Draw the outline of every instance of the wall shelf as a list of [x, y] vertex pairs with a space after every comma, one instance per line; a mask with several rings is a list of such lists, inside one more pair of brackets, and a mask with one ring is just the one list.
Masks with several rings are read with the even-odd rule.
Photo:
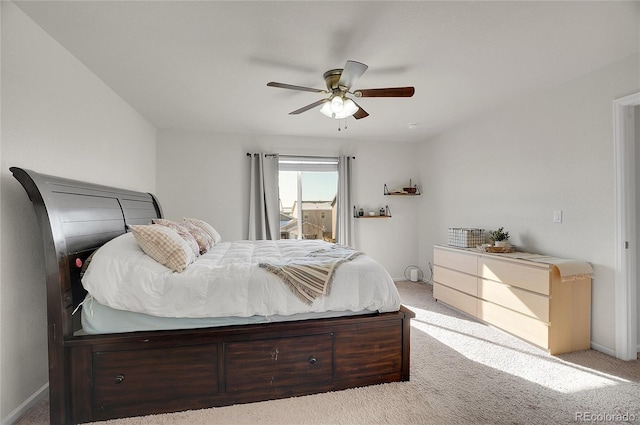
[[[369, 215], [368, 212], [366, 214], [360, 215], [355, 211], [359, 211], [358, 210], [356, 206], [354, 206], [354, 218], [357, 219], [370, 219], [391, 218], [392, 216], [391, 212], [388, 205], [383, 208], [382, 208], [373, 215]], [[381, 215], [380, 216], [379, 212], [384, 210], [385, 214]], [[359, 210], [363, 210], [362, 208]]]
[[389, 218], [393, 217], [390, 215], [386, 215], [382, 216], [378, 215], [372, 216], [365, 215], [363, 216], [357, 216], [353, 218], [362, 219], [376, 219]]
[[[384, 195], [387, 196], [420, 196], [421, 194], [419, 189], [417, 185], [413, 185], [412, 187], [389, 191], [389, 190], [386, 184], [384, 186]], [[406, 189], [411, 189], [415, 191], [413, 192], [407, 191]]]

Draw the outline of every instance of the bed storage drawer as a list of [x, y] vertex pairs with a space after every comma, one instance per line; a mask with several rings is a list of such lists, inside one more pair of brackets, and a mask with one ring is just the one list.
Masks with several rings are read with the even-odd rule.
[[195, 346], [152, 348], [143, 350], [99, 352], [93, 353], [93, 400], [96, 411], [119, 411], [136, 410], [155, 403], [166, 401], [170, 393], [172, 399], [183, 399], [214, 394], [218, 391], [217, 368], [217, 345], [197, 345]]
[[[336, 357], [335, 374], [342, 379], [358, 379], [367, 377], [388, 375], [399, 379], [402, 371], [402, 336], [399, 322], [362, 326], [349, 332], [336, 332]], [[358, 338], [353, 334], [368, 335], [368, 338]]]
[[333, 369], [333, 334], [323, 334], [319, 335], [269, 339], [253, 341], [228, 342], [224, 344], [226, 387], [225, 392], [231, 392], [262, 391], [287, 387], [300, 386], [331, 381]]

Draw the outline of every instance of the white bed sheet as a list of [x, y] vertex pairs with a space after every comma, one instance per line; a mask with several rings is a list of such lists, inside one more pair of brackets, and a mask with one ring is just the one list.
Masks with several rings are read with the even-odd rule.
[[305, 254], [325, 246], [327, 242], [312, 240], [248, 241], [224, 242], [217, 244], [207, 253], [201, 256], [181, 273], [175, 273], [146, 255], [139, 247], [132, 234], [127, 233], [108, 242], [96, 252], [83, 278], [83, 285], [95, 300], [106, 307], [159, 317], [192, 318], [288, 316], [305, 313], [338, 312], [384, 312], [397, 311], [400, 306], [400, 297], [392, 278], [380, 264], [367, 255], [362, 255], [337, 267], [329, 295], [318, 298], [310, 305], [303, 302], [275, 275], [258, 266], [259, 262], [278, 261]]

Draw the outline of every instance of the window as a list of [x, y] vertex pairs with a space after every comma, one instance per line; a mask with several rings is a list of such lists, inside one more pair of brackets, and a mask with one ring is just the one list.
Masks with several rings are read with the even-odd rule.
[[338, 159], [322, 157], [298, 157], [281, 155], [279, 162], [280, 223], [281, 239], [322, 239], [334, 242], [336, 225], [335, 221], [336, 197], [338, 183]]

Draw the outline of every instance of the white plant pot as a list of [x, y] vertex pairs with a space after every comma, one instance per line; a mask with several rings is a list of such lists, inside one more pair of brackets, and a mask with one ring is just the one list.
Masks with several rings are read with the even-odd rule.
[[508, 241], [504, 240], [502, 241], [495, 241], [494, 244], [495, 247], [505, 247], [509, 245]]

